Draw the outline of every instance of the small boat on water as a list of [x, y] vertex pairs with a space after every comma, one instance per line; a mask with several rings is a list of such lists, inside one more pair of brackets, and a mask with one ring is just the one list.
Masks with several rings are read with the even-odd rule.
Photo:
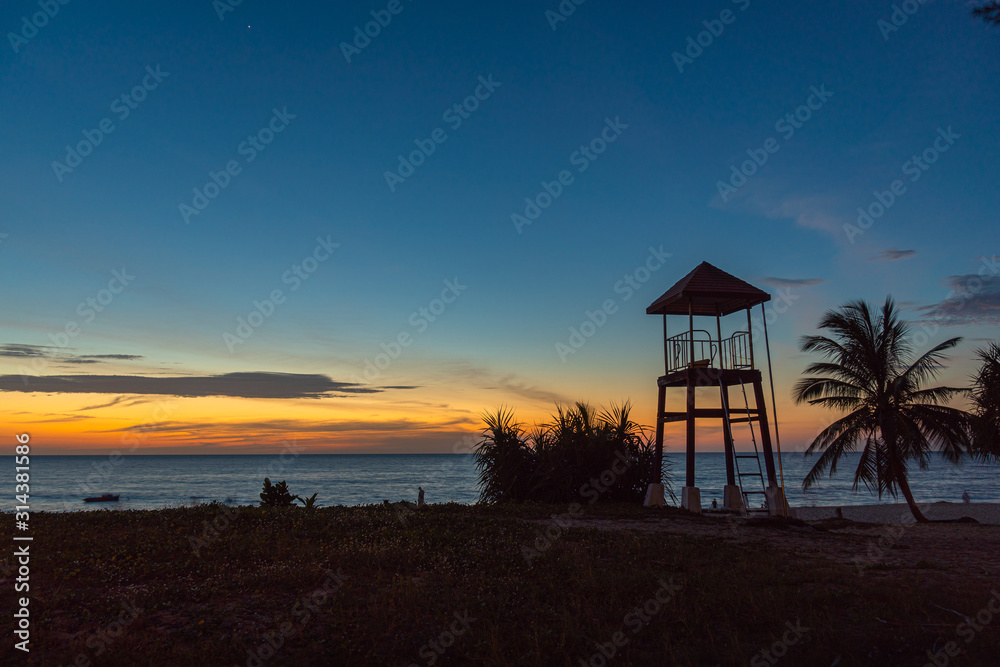
[[84, 502], [115, 502], [119, 500], [119, 494], [112, 494], [108, 493], [98, 497], [94, 497], [84, 498]]

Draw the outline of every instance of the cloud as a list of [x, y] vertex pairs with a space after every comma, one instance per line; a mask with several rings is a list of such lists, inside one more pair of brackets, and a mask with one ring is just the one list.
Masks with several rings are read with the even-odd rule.
[[142, 359], [143, 355], [115, 354], [106, 354], [102, 355], [88, 355], [81, 358], [101, 360], [135, 360]]
[[87, 415], [66, 415], [64, 416], [44, 416], [44, 418], [35, 420], [19, 420], [18, 424], [35, 424], [70, 423], [80, 421], [87, 419], [91, 419], [94, 417]]
[[283, 447], [294, 446], [299, 452], [316, 453], [394, 453], [417, 452], [455, 453], [455, 443], [464, 443], [463, 453], [468, 451], [483, 426], [477, 418], [467, 415], [431, 422], [407, 419], [375, 420], [322, 421], [291, 419], [264, 419], [256, 421], [219, 422], [167, 421], [138, 424], [101, 431], [106, 439], [110, 434], [139, 435], [146, 441], [143, 447], [145, 453], [174, 453], [178, 451], [208, 453], [242, 453], [251, 454], [274, 453]]
[[827, 194], [816, 194], [793, 192], [785, 180], [759, 178], [755, 178], [727, 203], [723, 203], [718, 195], [709, 203], [711, 207], [725, 210], [732, 209], [776, 220], [793, 220], [799, 227], [826, 232], [835, 236], [842, 236], [845, 219], [832, 212], [842, 208], [842, 203], [837, 197]]
[[558, 393], [543, 389], [521, 382], [516, 382], [511, 375], [496, 379], [496, 388], [533, 400], [537, 400], [557, 404], [566, 404], [570, 402], [567, 399]]
[[119, 396], [112, 400], [112, 401], [96, 405], [79, 408], [80, 411], [87, 411], [120, 405], [123, 407], [130, 407], [136, 405], [144, 404], [152, 402], [152, 399], [124, 396]]
[[793, 196], [785, 198], [776, 205], [763, 207], [764, 213], [767, 217], [774, 219], [793, 219], [797, 225], [809, 229], [828, 232], [833, 234], [842, 233], [843, 222], [835, 215], [829, 213], [832, 204], [830, 197], [816, 196]]
[[121, 376], [109, 375], [64, 375], [40, 376], [0, 375], [0, 391], [60, 393], [80, 393], [150, 395], [169, 395], [183, 397], [225, 396], [247, 398], [291, 399], [298, 398], [321, 398], [343, 394], [380, 393], [381, 389], [365, 387], [356, 383], [335, 381], [325, 375], [264, 372], [239, 372], [210, 376], [176, 377]]
[[478, 421], [469, 417], [459, 417], [440, 422], [430, 423], [416, 421], [408, 419], [384, 420], [352, 420], [323, 422], [310, 420], [284, 419], [238, 422], [173, 422], [169, 421], [141, 424], [107, 430], [102, 432], [111, 433], [140, 431], [146, 433], [163, 433], [186, 432], [196, 434], [199, 439], [209, 438], [220, 435], [247, 434], [265, 434], [276, 433], [280, 434], [331, 433], [363, 433], [402, 432], [429, 430], [460, 426], [479, 426]]
[[905, 250], [900, 250], [895, 248], [891, 248], [883, 251], [877, 255], [869, 259], [869, 261], [886, 261], [893, 262], [911, 258], [917, 255], [917, 251], [911, 249]]
[[78, 355], [66, 352], [62, 348], [51, 346], [44, 346], [21, 344], [5, 344], [0, 346], [0, 357], [35, 358], [41, 358], [50, 359], [59, 363], [86, 364], [99, 363], [105, 361], [129, 361], [143, 359], [142, 355], [120, 354]]
[[760, 281], [775, 288], [797, 288], [813, 286], [827, 282], [827, 280], [818, 278], [811, 278], [793, 279], [773, 277], [764, 277]]
[[[273, 454], [295, 452], [306, 454], [323, 453], [391, 454], [408, 453], [469, 453], [478, 439], [482, 424], [471, 421], [467, 426], [446, 427], [438, 424], [414, 423], [411, 430], [398, 421], [391, 425], [399, 428], [332, 433], [328, 431], [306, 432], [294, 430], [255, 431], [244, 429], [242, 424], [185, 423], [171, 424], [186, 430], [171, 432], [160, 424], [136, 426], [119, 430], [123, 438], [129, 436], [146, 438], [142, 448], [145, 454], [207, 453], [212, 454]], [[454, 465], [461, 465], [449, 456], [434, 462], [435, 468], [432, 474], [445, 474]], [[297, 459], [297, 463], [308, 465], [307, 459]], [[259, 490], [259, 480], [254, 483]]]
[[[949, 276], [945, 281], [945, 286], [950, 289], [949, 297], [937, 303], [917, 308], [924, 321], [944, 326], [975, 325], [1000, 325], [1000, 280], [995, 274], [991, 275], [981, 271], [980, 274], [970, 274]], [[996, 257], [992, 261], [996, 267]]]
[[11, 357], [46, 357], [50, 356], [49, 350], [58, 349], [53, 347], [16, 344], [5, 344], [0, 346], [0, 356]]
[[487, 368], [474, 365], [467, 361], [453, 361], [442, 365], [449, 376], [460, 382], [464, 382], [476, 387], [489, 390], [498, 390], [534, 401], [543, 401], [548, 403], [561, 404], [571, 403], [566, 398], [560, 394], [519, 381], [511, 374], [501, 375]]

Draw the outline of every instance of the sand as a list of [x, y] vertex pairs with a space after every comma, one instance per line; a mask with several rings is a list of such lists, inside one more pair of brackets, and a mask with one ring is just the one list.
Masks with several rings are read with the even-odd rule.
[[[917, 505], [929, 520], [952, 520], [969, 517], [977, 521], [981, 524], [1000, 525], [1000, 503], [954, 503], [942, 501]], [[906, 524], [915, 522], [908, 506], [904, 503], [893, 504], [863, 505], [856, 506], [846, 505], [841, 507], [845, 519], [860, 522], [884, 524]], [[796, 518], [807, 521], [815, 521], [836, 517], [836, 506], [793, 507]]]
[[[971, 517], [980, 523], [916, 523], [905, 503], [842, 507], [845, 521], [827, 521], [835, 516], [836, 506], [793, 508], [806, 523], [785, 525], [744, 519], [722, 513], [697, 515], [674, 511], [668, 516], [659, 516], [653, 511], [645, 518], [617, 519], [584, 516], [560, 523], [561, 527], [574, 527], [613, 531], [652, 531], [666, 534], [711, 537], [745, 544], [750, 548], [759, 548], [762, 543], [790, 558], [833, 560], [862, 571], [868, 576], [891, 578], [909, 570], [920, 569], [927, 577], [951, 582], [957, 589], [968, 584], [970, 577], [980, 582], [986, 590], [1000, 590], [1000, 503], [957, 503], [939, 502], [920, 506], [930, 520], [945, 520]], [[551, 524], [554, 520], [535, 520], [541, 524]]]

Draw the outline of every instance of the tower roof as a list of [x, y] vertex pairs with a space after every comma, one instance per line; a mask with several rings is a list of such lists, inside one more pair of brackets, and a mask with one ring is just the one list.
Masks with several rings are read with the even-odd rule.
[[703, 262], [652, 303], [646, 310], [647, 314], [688, 315], [690, 307], [693, 314], [706, 316], [727, 315], [771, 300], [769, 294], [738, 278], [706, 262]]

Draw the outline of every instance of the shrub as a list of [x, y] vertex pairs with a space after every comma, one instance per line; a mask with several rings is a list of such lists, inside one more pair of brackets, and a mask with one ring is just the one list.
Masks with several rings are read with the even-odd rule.
[[972, 418], [974, 453], [983, 458], [1000, 460], [1000, 344], [993, 343], [976, 351], [977, 359], [983, 363], [973, 378], [973, 384], [970, 392], [973, 404]]
[[669, 496], [676, 499], [671, 488], [668, 461], [664, 459], [663, 476], [656, 480], [655, 443], [643, 428], [630, 419], [631, 406], [627, 403], [596, 414], [587, 404], [578, 403], [572, 408], [558, 407], [552, 423], [534, 427], [530, 434], [515, 420], [513, 411], [504, 407], [484, 416], [486, 427], [476, 449], [475, 460], [479, 475], [480, 501], [486, 503], [534, 501], [553, 503], [608, 501], [641, 502], [650, 483], [663, 483]]
[[292, 506], [294, 501], [297, 497], [291, 495], [287, 488], [286, 482], [282, 481], [272, 486], [270, 478], [265, 478], [262, 492], [260, 495], [261, 501], [260, 506], [265, 507], [288, 507]]
[[314, 509], [316, 506], [316, 499], [318, 494], [315, 493], [311, 496], [306, 498], [302, 498], [298, 496], [295, 496], [296, 499], [303, 503], [303, 507], [308, 510]]

